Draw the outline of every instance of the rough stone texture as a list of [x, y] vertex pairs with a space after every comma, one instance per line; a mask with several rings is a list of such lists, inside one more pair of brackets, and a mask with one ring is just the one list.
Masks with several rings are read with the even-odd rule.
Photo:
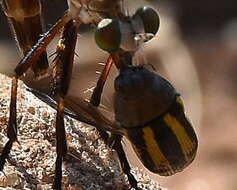
[[[19, 144], [15, 142], [7, 163], [4, 169], [4, 173], [0, 173], [0, 190], [23, 189], [33, 189], [42, 190], [51, 189], [54, 176], [54, 171], [56, 155], [55, 142], [55, 117], [56, 111], [33, 96], [30, 92], [26, 91], [26, 87], [20, 81], [19, 85], [17, 110], [18, 112], [17, 119], [19, 131], [18, 132], [18, 138]], [[63, 169], [63, 185], [65, 190], [121, 190], [129, 188], [125, 175], [122, 174], [117, 157], [115, 152], [107, 148], [103, 142], [99, 139], [95, 129], [93, 127], [83, 124], [68, 117], [65, 117], [65, 125], [66, 127], [69, 152], [64, 162]], [[0, 149], [1, 151], [7, 140], [6, 133], [9, 110], [10, 94], [11, 80], [0, 74]], [[146, 190], [166, 190], [152, 180], [145, 174], [144, 174], [137, 168], [133, 168], [132, 172], [134, 173], [139, 182], [139, 186]]]

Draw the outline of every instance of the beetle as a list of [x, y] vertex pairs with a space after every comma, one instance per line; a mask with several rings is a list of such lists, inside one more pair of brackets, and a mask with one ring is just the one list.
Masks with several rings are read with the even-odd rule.
[[[110, 145], [117, 151], [123, 171], [127, 176], [132, 188], [139, 189], [136, 180], [129, 170], [131, 170], [121, 143], [122, 136], [127, 136], [132, 143], [135, 151], [146, 167], [152, 171], [151, 167], [157, 168], [154, 172], [161, 174], [163, 173], [156, 170], [167, 169], [166, 176], [181, 170], [192, 161], [195, 155], [197, 147], [197, 142], [192, 127], [183, 114], [178, 121], [182, 128], [186, 126], [191, 132], [191, 134], [184, 130], [180, 132], [176, 126], [170, 133], [164, 132], [168, 137], [173, 136], [179, 137], [174, 142], [168, 139], [165, 141], [166, 146], [171, 142], [175, 145], [179, 145], [183, 152], [179, 154], [172, 152], [168, 155], [158, 154], [165, 147], [158, 148], [161, 141], [151, 136], [154, 141], [150, 141], [146, 139], [146, 135], [152, 135], [156, 131], [153, 126], [152, 122], [158, 126], [162, 124], [156, 120], [153, 122], [154, 116], [163, 118], [163, 114], [172, 113], [168, 110], [175, 107], [171, 102], [182, 102], [179, 98], [177, 100], [173, 97], [179, 97], [174, 89], [170, 94], [169, 100], [163, 104], [159, 104], [161, 111], [154, 110], [152, 117], [145, 117], [143, 122], [137, 117], [133, 118], [139, 123], [127, 123], [127, 118], [124, 114], [126, 110], [133, 109], [130, 115], [142, 114], [141, 110], [133, 104], [129, 105], [121, 99], [124, 95], [120, 89], [128, 88], [131, 91], [139, 92], [136, 86], [132, 86], [128, 82], [133, 80], [132, 76], [143, 79], [145, 75], [143, 72], [137, 72], [125, 79], [125, 84], [121, 83], [121, 78], [131, 69], [135, 71], [144, 70], [144, 66], [138, 67], [134, 66], [137, 51], [142, 44], [152, 38], [156, 33], [159, 27], [159, 18], [156, 12], [152, 9], [144, 7], [140, 9], [131, 17], [124, 14], [119, 1], [110, 2], [106, 0], [102, 1], [92, 1], [68, 0], [69, 9], [60, 20], [37, 40], [37, 37], [29, 35], [30, 39], [23, 40], [25, 35], [21, 33], [25, 26], [33, 24], [33, 26], [38, 25], [36, 36], [42, 33], [40, 22], [40, 15], [41, 5], [38, 0], [35, 0], [28, 4], [26, 0], [19, 1], [16, 5], [13, 0], [3, 0], [3, 8], [6, 14], [10, 19], [18, 39], [20, 48], [25, 56], [15, 68], [15, 76], [12, 81], [10, 112], [8, 130], [8, 136], [9, 140], [6, 144], [2, 152], [0, 159], [0, 169], [3, 170], [4, 165], [12, 146], [13, 142], [17, 141], [16, 112], [17, 80], [31, 67], [37, 79], [44, 76], [48, 67], [47, 57], [45, 49], [57, 33], [63, 28], [63, 32], [57, 45], [56, 56], [52, 73], [54, 84], [53, 96], [57, 103], [53, 105], [57, 108], [56, 129], [56, 137], [57, 141], [56, 148], [57, 155], [55, 172], [54, 189], [61, 189], [61, 184], [62, 172], [61, 167], [63, 158], [67, 152], [67, 148], [63, 117], [65, 112], [68, 114], [72, 113], [64, 108], [66, 107], [77, 113], [76, 118], [81, 121], [92, 125], [96, 127], [102, 139]], [[99, 23], [95, 35], [96, 42], [100, 48], [109, 52], [110, 54], [102, 73], [93, 92], [90, 103], [80, 102], [76, 110], [73, 108], [72, 103], [67, 97], [72, 71], [74, 54], [77, 37], [77, 30], [81, 23], [90, 24], [95, 24]], [[115, 122], [111, 121], [98, 111], [97, 107], [99, 106], [103, 87], [112, 64], [114, 63], [120, 72], [115, 82], [115, 93], [114, 97], [115, 107]], [[147, 71], [147, 76], [156, 76], [156, 81], [163, 80], [165, 87], [160, 89], [159, 85], [150, 86], [150, 82], [144, 83], [144, 87], [148, 86], [147, 92], [154, 93], [151, 89], [165, 92], [171, 85], [166, 80], [162, 79], [157, 74]], [[111, 25], [117, 35], [115, 42], [110, 39], [103, 38], [103, 34], [108, 35], [107, 25], [111, 29]], [[33, 91], [36, 95], [45, 101], [50, 104], [49, 99], [40, 92]], [[159, 159], [152, 157], [150, 151], [153, 147], [156, 143], [156, 151]], [[192, 141], [192, 145], [181, 144], [183, 139]], [[177, 114], [172, 117], [176, 118], [185, 111], [179, 109]], [[170, 156], [175, 156], [178, 161], [172, 164]], [[138, 132], [136, 137], [131, 136], [135, 128]], [[136, 95], [129, 95], [131, 99], [136, 100]], [[144, 143], [136, 141], [139, 137], [144, 140]], [[150, 129], [153, 133], [146, 133], [144, 129]], [[164, 101], [161, 92], [159, 101]], [[146, 19], [152, 23], [156, 23], [154, 25], [148, 24]], [[167, 121], [166, 126], [170, 123], [171, 127], [175, 125]], [[141, 100], [134, 102], [139, 105]], [[24, 10], [20, 15], [18, 10]], [[107, 131], [111, 132], [111, 136], [108, 135]], [[186, 123], [180, 123], [183, 119]], [[105, 18], [108, 14], [110, 18]], [[145, 159], [150, 156], [150, 160]], [[143, 131], [144, 134], [139, 133]]]

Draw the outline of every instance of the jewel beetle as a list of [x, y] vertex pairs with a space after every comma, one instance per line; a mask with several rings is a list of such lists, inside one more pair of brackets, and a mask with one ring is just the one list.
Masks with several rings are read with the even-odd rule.
[[195, 132], [190, 122], [185, 115], [183, 102], [180, 95], [176, 91], [174, 87], [165, 79], [158, 74], [148, 70], [142, 66], [126, 66], [121, 69], [119, 74], [115, 81], [114, 107], [115, 111], [115, 119], [120, 124], [137, 155], [147, 169], [162, 176], [169, 176], [181, 171], [193, 161], [197, 152], [198, 142]]

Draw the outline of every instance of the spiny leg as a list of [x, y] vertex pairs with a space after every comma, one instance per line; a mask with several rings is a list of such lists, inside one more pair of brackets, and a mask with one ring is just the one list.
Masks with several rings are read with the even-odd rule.
[[[137, 190], [140, 190], [137, 185], [137, 181], [131, 172], [131, 168], [128, 161], [124, 150], [122, 144], [122, 136], [117, 134], [113, 134], [111, 137], [110, 142], [112, 142], [112, 148], [117, 152], [121, 165], [123, 172], [127, 175], [129, 183], [130, 183], [131, 187]], [[132, 63], [133, 53], [127, 52], [122, 50], [122, 49], [118, 51], [117, 52], [117, 53], [112, 54], [116, 67], [121, 70], [124, 66], [128, 65], [132, 65]]]
[[[130, 183], [131, 187], [137, 190], [140, 190], [137, 185], [137, 181], [131, 172], [131, 168], [128, 161], [124, 150], [122, 144], [122, 136], [117, 134], [112, 134], [112, 135], [109, 140], [111, 144], [113, 149], [117, 152], [121, 165], [123, 172], [127, 175], [129, 183]], [[132, 63], [133, 53], [127, 52], [120, 49], [120, 50], [116, 52], [111, 54], [112, 57], [117, 68], [120, 70], [126, 65], [132, 65]]]
[[12, 80], [11, 95], [10, 109], [8, 125], [7, 132], [7, 136], [9, 139], [4, 148], [0, 157], [0, 171], [4, 171], [3, 170], [6, 160], [7, 159], [11, 149], [14, 142], [17, 141], [17, 131], [16, 114], [16, 107], [17, 89], [17, 82], [18, 82], [16, 77], [15, 76]]
[[56, 35], [57, 34], [59, 33], [61, 28], [71, 19], [70, 15], [65, 14], [61, 19], [46, 32], [43, 34], [42, 35], [37, 42], [27, 54], [18, 64], [15, 69], [15, 72], [17, 76], [20, 76], [24, 74], [39, 58], [45, 51], [48, 45]]
[[[2, 5], [3, 9], [5, 13], [8, 17], [9, 22], [12, 26], [13, 32], [15, 35], [19, 46], [19, 50], [23, 53], [24, 57], [34, 44], [35, 44], [42, 33], [41, 14], [41, 5], [39, 0], [33, 0], [29, 2], [25, 3], [24, 1], [20, 1], [17, 3], [12, 0], [3, 0]], [[0, 168], [2, 171], [8, 154], [9, 154], [13, 144], [13, 142], [17, 140], [16, 112], [17, 83], [17, 75], [12, 81], [11, 101], [10, 106], [10, 111], [7, 136], [8, 136], [9, 140], [5, 146], [1, 155]], [[32, 68], [34, 72], [36, 77], [38, 77], [46, 72], [48, 66], [47, 55], [45, 51], [44, 51], [37, 61], [33, 63]], [[21, 14], [16, 14], [17, 10], [21, 10]], [[25, 18], [20, 20], [19, 17]]]
[[[98, 107], [100, 103], [101, 99], [101, 97], [104, 86], [105, 83], [112, 66], [113, 62], [113, 60], [111, 56], [109, 56], [106, 62], [106, 64], [97, 82], [97, 84], [95, 88], [91, 97], [90, 102], [93, 106]], [[107, 132], [101, 129], [97, 128], [98, 132], [99, 132], [99, 136], [107, 143], [109, 136]]]
[[[122, 136], [117, 134], [112, 134], [112, 135], [109, 140], [109, 141], [111, 144], [113, 149], [117, 152], [121, 165], [123, 172], [127, 175], [129, 183], [130, 183], [131, 187], [137, 190], [140, 190], [137, 185], [137, 181], [131, 172], [131, 168], [128, 161], [124, 150], [122, 144]], [[132, 63], [133, 54], [129, 52], [123, 51], [122, 49], [112, 54], [111, 55], [117, 68], [120, 70], [126, 65], [131, 65]]]
[[94, 106], [98, 107], [100, 103], [101, 99], [102, 92], [109, 73], [111, 69], [113, 62], [113, 60], [111, 56], [109, 56], [106, 62], [106, 64], [97, 82], [97, 84], [94, 90], [93, 89], [93, 93], [90, 100], [90, 103]]
[[[17, 3], [13, 0], [2, 0], [2, 7], [7, 17], [8, 17], [9, 23], [12, 27], [12, 30], [18, 42], [19, 50], [25, 55], [36, 42], [42, 32], [41, 15], [41, 6], [39, 0], [33, 0], [27, 3], [20, 1]], [[17, 87], [17, 82], [18, 75], [12, 79], [11, 96], [10, 111], [7, 131], [7, 135], [9, 139], [4, 148], [0, 157], [0, 171], [2, 171], [7, 158], [9, 154], [13, 144], [13, 142], [17, 141], [17, 134], [16, 113], [16, 109]], [[47, 56], [46, 52], [43, 52], [38, 61], [33, 64], [33, 69], [36, 75], [36, 76], [44, 73], [48, 66]], [[16, 14], [20, 9], [20, 13]]]
[[[7, 17], [13, 33], [17, 41], [19, 51], [25, 56], [30, 50], [33, 46], [38, 40], [43, 32], [43, 28], [41, 20], [41, 4], [40, 0], [30, 0], [32, 1], [22, 0], [17, 2], [14, 0], [2, 0], [2, 7]], [[48, 66], [47, 54], [46, 50], [33, 65], [32, 68], [36, 77], [37, 78], [46, 73]]]
[[[131, 55], [126, 52], [120, 51], [116, 53], [111, 53], [106, 63], [105, 68], [104, 68], [95, 88], [91, 97], [90, 103], [94, 106], [99, 106], [104, 85], [107, 78], [112, 65], [114, 62], [118, 69], [122, 68], [124, 65], [124, 61], [127, 64], [131, 62]], [[98, 131], [100, 136], [107, 144], [112, 146], [113, 149], [117, 152], [121, 165], [123, 172], [127, 175], [129, 183], [130, 183], [131, 187], [137, 189], [135, 190], [139, 190], [138, 186], [137, 185], [137, 181], [131, 173], [131, 168], [129, 164], [121, 142], [122, 138], [122, 136], [117, 134], [113, 134], [109, 137], [108, 133], [105, 131], [99, 128], [97, 128]], [[121, 55], [123, 55], [122, 57], [121, 59]]]
[[13, 145], [13, 142], [17, 141], [17, 135], [16, 114], [17, 88], [18, 78], [19, 78], [34, 64], [45, 51], [45, 50], [49, 43], [50, 43], [57, 33], [59, 33], [61, 28], [70, 20], [70, 16], [66, 15], [64, 15], [61, 20], [60, 20], [47, 32], [43, 34], [36, 44], [18, 64], [15, 69], [15, 76], [12, 81], [11, 97], [10, 108], [9, 122], [7, 130], [7, 135], [9, 139], [9, 140], [4, 147], [0, 157], [0, 171], [3, 171], [4, 165]]
[[63, 33], [61, 38], [57, 46], [57, 55], [55, 59], [54, 75], [55, 95], [57, 99], [58, 106], [57, 106], [56, 129], [56, 148], [57, 156], [56, 160], [55, 177], [54, 181], [53, 188], [59, 190], [61, 189], [62, 171], [62, 163], [63, 159], [67, 153], [67, 147], [65, 130], [64, 123], [64, 99], [67, 94], [70, 83], [74, 57], [75, 52], [75, 48], [77, 37], [77, 24], [72, 20], [65, 25]]
[[60, 96], [59, 96], [57, 101], [58, 103], [57, 111], [56, 124], [56, 142], [57, 140], [56, 146], [56, 150], [57, 154], [55, 170], [55, 176], [53, 188], [59, 190], [57, 189], [61, 189], [62, 171], [62, 162], [63, 158], [67, 153], [67, 147], [65, 130], [64, 123], [64, 99]]

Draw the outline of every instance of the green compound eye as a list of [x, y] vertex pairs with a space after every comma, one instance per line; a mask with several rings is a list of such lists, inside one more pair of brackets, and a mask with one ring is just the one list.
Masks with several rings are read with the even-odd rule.
[[100, 22], [97, 26], [95, 33], [95, 40], [98, 46], [102, 49], [108, 52], [112, 52], [118, 50], [120, 46], [121, 38], [121, 34], [119, 21], [116, 19], [107, 18], [100, 21]]
[[142, 20], [144, 27], [145, 32], [147, 33], [151, 33], [155, 35], [157, 32], [159, 28], [160, 22], [159, 16], [157, 12], [153, 9], [149, 7], [143, 7], [138, 9], [133, 17], [135, 17], [139, 16]]

